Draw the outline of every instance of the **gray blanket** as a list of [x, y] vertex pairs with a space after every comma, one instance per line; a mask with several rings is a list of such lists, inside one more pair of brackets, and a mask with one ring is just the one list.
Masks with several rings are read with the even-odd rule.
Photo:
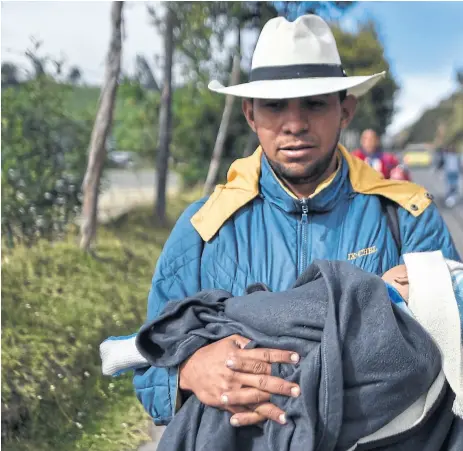
[[441, 364], [438, 349], [417, 322], [390, 302], [385, 285], [381, 279], [344, 262], [315, 261], [298, 280], [293, 289], [280, 293], [274, 293], [254, 287], [252, 293], [236, 298], [223, 291], [205, 291], [185, 300], [169, 302], [160, 317], [140, 330], [136, 346], [152, 365], [166, 367], [177, 366], [203, 346], [233, 334], [239, 334], [251, 340], [250, 346], [295, 350], [302, 357], [298, 365], [272, 364], [272, 374], [299, 383], [302, 395], [297, 398], [273, 396], [271, 401], [286, 411], [288, 423], [284, 426], [268, 420], [262, 426], [234, 428], [229, 424], [231, 414], [202, 404], [194, 395], [188, 399], [166, 429], [157, 450], [267, 451], [375, 449], [413, 451], [463, 450], [461, 422], [451, 412], [453, 396], [446, 383], [442, 384], [424, 419], [414, 426], [387, 436], [356, 447], [357, 441], [383, 427], [427, 393], [440, 372]]

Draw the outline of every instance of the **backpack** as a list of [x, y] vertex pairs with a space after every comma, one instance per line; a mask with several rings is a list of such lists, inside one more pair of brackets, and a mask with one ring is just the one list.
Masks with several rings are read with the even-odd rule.
[[384, 197], [380, 196], [381, 207], [383, 213], [386, 217], [389, 228], [392, 234], [393, 238], [398, 250], [399, 256], [401, 255], [402, 245], [400, 234], [400, 227], [398, 214], [397, 207], [396, 203]]

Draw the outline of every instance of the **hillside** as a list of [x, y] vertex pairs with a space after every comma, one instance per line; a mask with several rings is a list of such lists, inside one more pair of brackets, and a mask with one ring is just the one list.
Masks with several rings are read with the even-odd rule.
[[446, 145], [454, 142], [463, 153], [463, 90], [460, 90], [440, 102], [436, 107], [426, 110], [418, 120], [409, 127], [398, 134], [396, 137], [398, 144], [401, 147], [411, 143], [434, 143], [438, 128], [442, 124], [445, 131], [442, 144]]

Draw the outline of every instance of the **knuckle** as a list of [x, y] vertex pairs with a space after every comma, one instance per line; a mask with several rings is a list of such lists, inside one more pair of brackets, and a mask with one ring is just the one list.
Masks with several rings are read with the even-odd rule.
[[266, 369], [266, 365], [265, 363], [261, 361], [256, 361], [258, 362], [255, 362], [252, 369], [254, 373], [259, 374], [264, 373]]
[[274, 405], [270, 405], [265, 409], [265, 413], [268, 418], [273, 419], [278, 417], [278, 415], [275, 407], [272, 406]]
[[271, 359], [270, 352], [268, 350], [264, 350], [263, 353], [263, 360], [266, 360], [264, 361], [269, 362]]
[[237, 354], [235, 350], [233, 350], [228, 353], [227, 358], [229, 360], [236, 360], [238, 358]]
[[224, 380], [226, 384], [226, 386], [227, 388], [232, 381], [233, 381], [234, 377], [234, 373], [233, 371], [229, 371], [224, 374]]
[[263, 376], [260, 376], [258, 380], [258, 384], [261, 389], [265, 389], [267, 385], [267, 377]]

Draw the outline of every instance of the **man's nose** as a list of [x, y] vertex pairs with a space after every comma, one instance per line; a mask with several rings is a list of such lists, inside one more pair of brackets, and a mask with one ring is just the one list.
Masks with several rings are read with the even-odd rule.
[[309, 127], [307, 113], [304, 109], [293, 105], [289, 105], [284, 114], [283, 131], [286, 134], [299, 135], [308, 132]]

